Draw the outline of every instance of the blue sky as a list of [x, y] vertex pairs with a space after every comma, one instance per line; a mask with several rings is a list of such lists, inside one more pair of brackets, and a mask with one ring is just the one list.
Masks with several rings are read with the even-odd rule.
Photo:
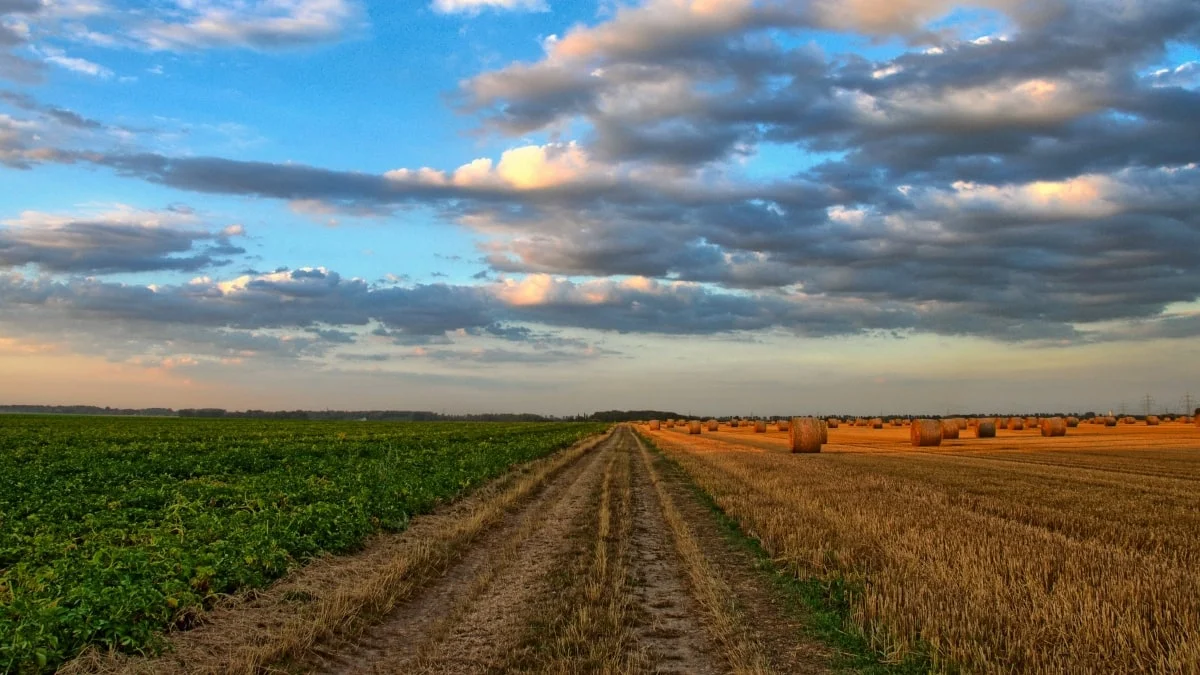
[[1167, 407], [1197, 379], [1200, 357], [1200, 136], [1200, 9], [1187, 0], [1150, 0], [1122, 10], [1101, 0], [951, 2], [946, 0], [609, 0], [233, 1], [0, 0], [0, 378], [0, 402], [249, 407], [377, 407], [570, 413], [613, 407], [688, 408], [718, 413], [993, 411], [1108, 409], [1149, 392]]

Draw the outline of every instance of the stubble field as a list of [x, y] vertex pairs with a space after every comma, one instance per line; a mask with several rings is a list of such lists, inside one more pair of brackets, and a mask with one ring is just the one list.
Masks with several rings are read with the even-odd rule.
[[1200, 515], [1200, 431], [1190, 424], [1077, 428], [1064, 438], [1042, 438], [1038, 431], [1000, 431], [995, 439], [962, 438], [935, 448], [912, 449], [906, 428], [843, 427], [829, 430], [829, 442], [818, 456], [787, 453], [787, 433], [727, 427], [695, 437], [676, 429], [644, 432], [706, 490], [723, 510], [761, 541], [772, 558], [800, 578], [817, 577], [848, 593], [851, 625], [896, 661], [913, 652], [926, 655], [937, 669], [963, 669], [969, 672], [1143, 672], [1180, 673], [1200, 671]]

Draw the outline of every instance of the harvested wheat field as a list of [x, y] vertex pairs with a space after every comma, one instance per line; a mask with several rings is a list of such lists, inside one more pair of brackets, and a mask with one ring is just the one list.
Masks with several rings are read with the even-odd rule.
[[757, 537], [770, 556], [797, 578], [822, 578], [832, 587], [847, 588], [849, 629], [862, 632], [876, 648], [896, 660], [922, 654], [933, 669], [999, 673], [1200, 672], [1200, 521], [1200, 432], [1190, 425], [1082, 425], [1064, 437], [1042, 437], [1040, 430], [998, 428], [995, 438], [977, 439], [973, 429], [936, 447], [912, 448], [908, 429], [832, 428], [821, 454], [790, 454], [786, 433], [755, 434], [734, 430], [697, 438], [669, 432], [644, 432], [671, 458], [679, 463], [731, 518]]

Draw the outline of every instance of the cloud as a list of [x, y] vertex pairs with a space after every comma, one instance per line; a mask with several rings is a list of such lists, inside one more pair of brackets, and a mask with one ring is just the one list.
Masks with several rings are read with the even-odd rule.
[[38, 147], [39, 125], [32, 121], [14, 118], [8, 115], [0, 114], [0, 163], [11, 168], [26, 169], [46, 159], [45, 155]]
[[39, 0], [0, 0], [0, 15], [9, 14], [33, 14], [42, 10], [44, 4]]
[[[948, 303], [973, 320], [906, 324], [966, 332], [996, 328], [998, 338], [1015, 334], [993, 318], [1035, 322], [1043, 328], [1018, 334], [1072, 333], [1072, 323], [1150, 316], [1170, 302], [1190, 301], [1200, 295], [1196, 281], [1182, 271], [1198, 267], [1195, 196], [1200, 174], [1193, 165], [1084, 174], [1062, 179], [987, 182], [962, 180], [895, 186], [831, 175], [827, 187], [803, 180], [781, 183], [711, 182], [692, 175], [614, 173], [569, 161], [564, 173], [539, 150], [512, 166], [537, 169], [518, 181], [499, 169], [509, 161], [473, 163], [448, 174], [430, 169], [377, 176], [305, 167], [211, 159], [81, 154], [76, 158], [118, 168], [119, 172], [186, 189], [379, 206], [422, 203], [440, 206], [444, 214], [496, 239], [484, 247], [493, 269], [504, 272], [606, 276], [633, 275], [715, 284], [729, 288], [762, 289], [792, 286], [832, 301], [910, 303], [909, 312], [920, 313], [922, 302]], [[1109, 287], [1126, 278], [1119, 293]]]
[[0, 51], [0, 78], [23, 83], [35, 83], [41, 81], [44, 66], [40, 63], [17, 55]]
[[157, 271], [194, 271], [229, 264], [227, 256], [243, 254], [243, 249], [232, 244], [231, 238], [245, 235], [239, 226], [215, 232], [198, 227], [192, 215], [175, 211], [143, 211], [126, 207], [89, 216], [67, 216], [33, 212], [26, 212], [0, 226], [0, 269], [34, 266], [44, 272], [92, 275]]
[[73, 111], [55, 106], [42, 104], [28, 95], [15, 92], [0, 90], [0, 100], [19, 109], [44, 115], [63, 125], [86, 130], [97, 130], [105, 128], [103, 124]]
[[542, 12], [550, 10], [544, 0], [433, 0], [432, 7], [435, 11], [444, 14], [460, 14], [475, 15], [485, 10], [520, 11]]
[[0, 0], [0, 78], [26, 83], [32, 83], [40, 80], [43, 68], [42, 64], [15, 53], [19, 48], [27, 47], [30, 40], [29, 20], [44, 10], [44, 5], [36, 0]]
[[[515, 343], [523, 338], [512, 326], [684, 335], [781, 330], [809, 337], [914, 331], [1010, 340], [1089, 340], [1100, 322], [1158, 322], [1170, 305], [1200, 298], [1200, 126], [1200, 102], [1190, 62], [1172, 63], [1164, 45], [1200, 37], [1200, 6], [1186, 0], [1159, 0], [1121, 5], [1096, 0], [970, 3], [1000, 26], [992, 36], [967, 35], [967, 24], [945, 21], [958, 5], [940, 1], [805, 3], [693, 0], [651, 0], [545, 40], [538, 61], [511, 64], [466, 80], [459, 91], [461, 109], [479, 115], [484, 131], [513, 139], [507, 152], [436, 167], [405, 167], [379, 174], [303, 165], [85, 148], [44, 140], [52, 110], [9, 101], [37, 119], [0, 118], [0, 160], [22, 169], [44, 162], [75, 163], [182, 190], [284, 200], [297, 212], [319, 216], [388, 214], [416, 204], [475, 234], [488, 267], [473, 286], [370, 284], [317, 267], [161, 288], [144, 304], [162, 317], [227, 330], [301, 330], [324, 320], [330, 330], [365, 331], [392, 346], [445, 346], [451, 332]], [[808, 42], [813, 28], [903, 38], [887, 59], [828, 52]], [[142, 289], [101, 286], [87, 289], [91, 295], [142, 296]], [[196, 17], [233, 6], [202, 4], [187, 10]], [[240, 32], [230, 44], [255, 42]], [[215, 38], [188, 42], [216, 47]]]
[[72, 72], [101, 79], [111, 79], [114, 74], [112, 70], [91, 61], [81, 58], [68, 56], [61, 50], [49, 47], [41, 47], [36, 50], [44, 62], [51, 64]]
[[168, 18], [156, 18], [132, 28], [133, 35], [151, 49], [171, 51], [216, 48], [245, 48], [268, 50], [301, 47], [340, 40], [363, 23], [363, 12], [354, 0], [278, 0], [250, 4], [225, 0], [202, 0], [178, 2]]

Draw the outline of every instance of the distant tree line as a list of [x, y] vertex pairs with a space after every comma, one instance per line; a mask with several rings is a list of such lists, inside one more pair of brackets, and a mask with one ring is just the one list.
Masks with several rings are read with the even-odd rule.
[[[427, 411], [373, 410], [369, 411], [307, 410], [276, 411], [258, 410], [232, 411], [220, 408], [143, 408], [137, 409], [74, 405], [0, 405], [0, 414], [37, 414], [147, 416], [193, 418], [228, 418], [350, 421], [495, 421], [499, 422], [546, 421], [580, 421], [621, 422], [656, 419], [731, 419], [728, 415], [698, 415], [658, 410], [612, 410], [562, 417], [523, 413], [448, 414]], [[1030, 416], [1074, 416], [1086, 419], [1097, 416], [1095, 412], [1078, 413], [1050, 412], [1041, 411], [1017, 413], [959, 413], [948, 415], [924, 415], [920, 417], [1006, 417], [1011, 415]], [[820, 416], [853, 419], [857, 417], [876, 417], [869, 415], [835, 413]], [[774, 419], [787, 415], [747, 415], [731, 417]], [[915, 416], [876, 415], [887, 421], [896, 418], [908, 419]], [[1200, 414], [1198, 407], [1194, 414]]]
[[[169, 408], [149, 408], [137, 409], [104, 407], [80, 405], [0, 405], [0, 414], [53, 414], [76, 415], [151, 416], [190, 418], [324, 420], [403, 421], [492, 421], [507, 422], [530, 421], [553, 421], [561, 418], [525, 413], [447, 414], [425, 411], [374, 410], [369, 411], [301, 410], [279, 411], [256, 410], [234, 411], [218, 408], [188, 408], [176, 410]], [[588, 419], [585, 415], [571, 419]]]
[[131, 416], [176, 416], [176, 412], [169, 408], [150, 408], [136, 409], [103, 407], [83, 405], [0, 405], [0, 413], [15, 414], [53, 414], [76, 415], [108, 415]]

